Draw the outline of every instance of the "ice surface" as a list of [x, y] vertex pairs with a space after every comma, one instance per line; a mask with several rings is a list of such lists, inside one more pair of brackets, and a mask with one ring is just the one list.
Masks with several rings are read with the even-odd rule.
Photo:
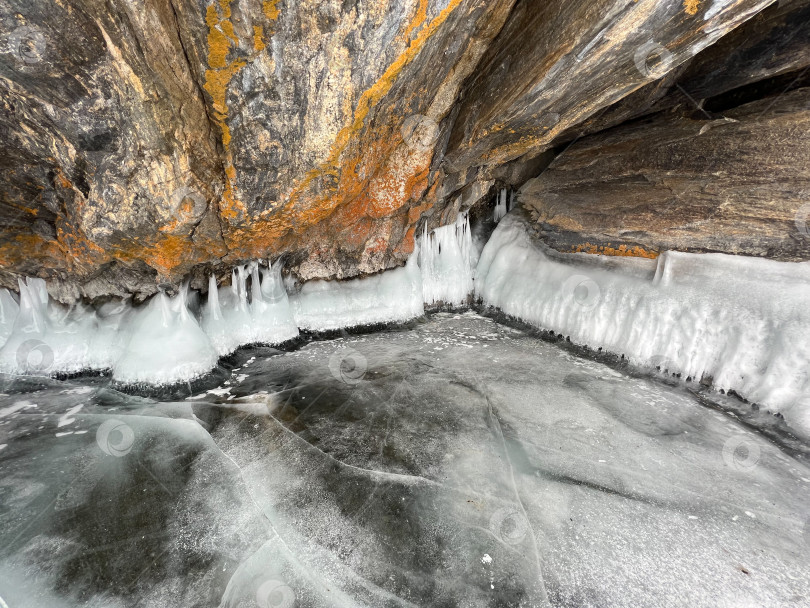
[[467, 213], [461, 213], [454, 224], [438, 228], [428, 235], [426, 227], [420, 242], [419, 252], [420, 266], [423, 278], [423, 297], [426, 304], [442, 303], [453, 306], [459, 306], [465, 304], [473, 290], [473, 249], [472, 234]]
[[810, 475], [807, 444], [768, 441], [757, 429], [704, 405], [688, 390], [623, 373], [477, 315], [441, 313], [413, 329], [310, 343], [296, 351], [270, 356], [259, 347], [236, 352], [226, 394], [191, 394], [189, 401], [161, 403], [116, 392], [97, 381], [17, 378], [4, 383], [0, 397], [0, 468], [0, 595], [9, 607], [182, 608], [201, 605], [228, 608], [383, 606], [725, 607], [804, 606], [810, 602]]
[[532, 240], [523, 221], [513, 214], [502, 220], [483, 252], [477, 270], [477, 292], [485, 303], [530, 323], [568, 336], [577, 343], [623, 355], [637, 365], [663, 368], [686, 379], [711, 381], [717, 389], [733, 390], [748, 399], [781, 413], [792, 426], [810, 435], [810, 306], [810, 263], [787, 263], [719, 254], [664, 253], [658, 260], [656, 274], [644, 278], [635, 266], [609, 268], [590, 264], [586, 256], [553, 257]]

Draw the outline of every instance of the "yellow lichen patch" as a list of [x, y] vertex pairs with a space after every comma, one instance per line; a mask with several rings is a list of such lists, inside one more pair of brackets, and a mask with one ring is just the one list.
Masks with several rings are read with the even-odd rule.
[[263, 3], [263, 12], [266, 18], [271, 21], [274, 21], [278, 19], [280, 12], [277, 6], [280, 0], [265, 0]]
[[638, 257], [651, 259], [655, 259], [659, 256], [659, 252], [650, 251], [638, 246], [629, 247], [626, 245], [621, 245], [617, 248], [613, 248], [610, 244], [601, 246], [588, 243], [572, 246], [572, 250], [577, 253], [584, 253], [598, 255], [625, 257]]
[[684, 7], [687, 14], [692, 15], [696, 15], [699, 9], [700, 4], [702, 0], [684, 0]]
[[264, 40], [264, 36], [263, 27], [260, 25], [255, 25], [253, 29], [254, 29], [254, 50], [258, 52], [263, 51], [266, 47]]
[[408, 26], [404, 34], [404, 39], [409, 40], [414, 30], [423, 24], [427, 17], [428, 0], [420, 0], [415, 17]]
[[[222, 134], [222, 141], [226, 155], [226, 185], [222, 208], [225, 216], [230, 218], [239, 217], [245, 210], [244, 205], [235, 198], [233, 184], [236, 174], [230, 149], [231, 133], [227, 121], [228, 115], [227, 96], [229, 84], [233, 78], [247, 63], [243, 58], [229, 61], [228, 57], [232, 49], [237, 48], [239, 41], [230, 19], [231, 15], [230, 0], [219, 0], [207, 7], [206, 20], [209, 29], [208, 38], [208, 62], [209, 68], [206, 72], [206, 79], [204, 87], [211, 97], [215, 120], [220, 127]], [[260, 26], [258, 33], [254, 28], [254, 46], [264, 45]]]

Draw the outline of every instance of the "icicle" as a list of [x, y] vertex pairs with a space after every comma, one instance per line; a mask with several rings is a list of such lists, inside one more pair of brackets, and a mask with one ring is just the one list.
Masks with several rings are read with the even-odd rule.
[[502, 189], [499, 194], [495, 209], [494, 208], [493, 220], [497, 223], [506, 215], [508, 211], [507, 202], [507, 189]]
[[222, 313], [220, 307], [218, 295], [218, 289], [215, 276], [212, 273], [209, 278], [208, 293], [208, 309], [210, 312], [212, 320], [221, 321], [222, 317]]
[[165, 328], [171, 327], [173, 319], [173, 315], [169, 304], [168, 298], [165, 293], [161, 291], [155, 296], [158, 300], [160, 308], [162, 326]]
[[255, 304], [263, 303], [263, 298], [261, 288], [261, 282], [259, 272], [259, 268], [257, 263], [253, 263], [251, 266], [251, 301], [252, 305]]
[[5, 343], [12, 332], [16, 320], [19, 314], [19, 305], [8, 290], [4, 288], [0, 288], [0, 348]]
[[447, 305], [458, 306], [464, 304], [473, 290], [473, 272], [472, 263], [473, 247], [467, 212], [459, 214], [455, 224], [438, 228], [429, 235], [424, 231], [420, 245], [420, 264], [423, 280], [423, 297], [426, 304], [443, 303]]
[[19, 278], [18, 283], [20, 291], [20, 313], [18, 319], [18, 325], [21, 332], [32, 334], [38, 334], [45, 331], [46, 306], [47, 300], [43, 303], [39, 291], [35, 282], [28, 280], [24, 281]]
[[246, 285], [247, 275], [248, 275], [246, 266], [237, 266], [236, 271], [237, 283], [238, 307], [242, 310], [247, 311], [248, 302], [247, 301], [247, 290]]

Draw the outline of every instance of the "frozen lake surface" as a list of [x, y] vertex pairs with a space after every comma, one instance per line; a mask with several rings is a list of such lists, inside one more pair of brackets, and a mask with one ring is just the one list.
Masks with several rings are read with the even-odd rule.
[[175, 390], [171, 401], [128, 395], [114, 390], [105, 377], [68, 380], [4, 379], [0, 408], [0, 607], [181, 607], [488, 606], [637, 606], [785, 607], [810, 605], [810, 476], [807, 446], [708, 405], [688, 389], [625, 373], [479, 315], [441, 313], [411, 328], [309, 343], [290, 353], [262, 347], [240, 350], [194, 394]]

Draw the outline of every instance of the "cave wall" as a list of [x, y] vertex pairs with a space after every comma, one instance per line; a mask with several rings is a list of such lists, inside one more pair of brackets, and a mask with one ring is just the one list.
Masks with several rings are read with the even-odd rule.
[[[300, 279], [353, 277], [402, 264], [413, 250], [415, 229], [425, 221], [432, 227], [453, 221], [458, 210], [486, 201], [495, 186], [521, 183], [543, 171], [579, 125], [595, 133], [644, 113], [659, 112], [680, 77], [693, 85], [723, 81], [713, 70], [730, 75], [723, 92], [807, 66], [806, 38], [794, 19], [808, 4], [793, 0], [761, 13], [773, 0], [600, 1], [442, 0], [76, 0], [59, 4], [44, 0], [0, 0], [0, 130], [3, 134], [0, 180], [0, 283], [13, 287], [19, 275], [42, 276], [58, 299], [134, 294], [140, 298], [190, 277], [197, 288], [211, 271], [224, 278], [235, 263], [260, 257], [283, 258]], [[759, 61], [759, 71], [734, 74], [740, 58]], [[635, 95], [649, 100], [627, 113], [616, 106]], [[736, 27], [758, 27], [735, 43]], [[612, 123], [594, 120], [599, 112], [615, 115]], [[717, 48], [717, 58], [701, 59]]]
[[669, 114], [642, 120], [578, 140], [557, 157], [548, 170], [522, 187], [517, 200], [530, 210], [544, 242], [560, 251], [625, 254], [653, 257], [666, 250], [733, 253], [789, 261], [810, 260], [810, 238], [800, 216], [803, 210], [810, 211], [810, 87], [762, 99], [725, 112], [723, 118]]

